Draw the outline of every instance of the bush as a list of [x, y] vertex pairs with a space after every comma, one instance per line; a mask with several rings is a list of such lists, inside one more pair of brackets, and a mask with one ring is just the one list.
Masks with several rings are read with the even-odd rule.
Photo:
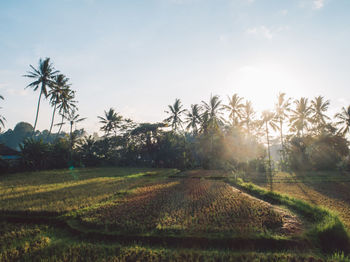
[[24, 142], [20, 145], [22, 160], [22, 164], [27, 168], [37, 170], [48, 168], [49, 164], [49, 158], [50, 148], [49, 144], [44, 143], [42, 140], [36, 140], [33, 138], [29, 138], [24, 140]]

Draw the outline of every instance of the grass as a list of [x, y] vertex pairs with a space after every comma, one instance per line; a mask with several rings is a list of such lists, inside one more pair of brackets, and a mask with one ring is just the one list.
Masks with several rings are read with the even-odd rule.
[[343, 253], [336, 253], [331, 256], [326, 257], [321, 254], [303, 253], [296, 254], [292, 251], [270, 252], [262, 252], [256, 251], [248, 252], [236, 251], [221, 249], [217, 250], [211, 249], [166, 248], [159, 246], [152, 246], [135, 243], [130, 245], [123, 245], [116, 243], [71, 237], [69, 234], [46, 225], [27, 225], [3, 222], [0, 221], [0, 239], [2, 244], [0, 247], [0, 261], [243, 261], [291, 261], [295, 262], [302, 261], [350, 261]]
[[270, 191], [250, 183], [246, 183], [240, 179], [230, 181], [232, 183], [258, 197], [277, 204], [286, 206], [300, 214], [308, 221], [312, 224], [311, 228], [305, 233], [308, 238], [315, 240], [324, 251], [345, 250], [349, 251], [350, 243], [349, 235], [344, 225], [335, 213], [322, 207], [310, 204], [304, 201], [276, 192]]
[[[238, 180], [231, 181], [232, 175], [218, 171], [207, 171], [199, 170], [181, 173], [173, 169], [126, 168], [88, 168], [86, 169], [60, 170], [6, 175], [0, 176], [0, 261], [92, 261], [133, 261], [137, 260], [170, 261], [316, 261], [350, 260], [342, 251], [347, 251], [348, 235], [342, 223], [336, 215], [328, 210], [312, 204]], [[299, 214], [305, 223], [306, 231], [303, 235], [289, 235], [281, 232], [281, 214], [269, 204], [244, 194], [230, 186], [228, 182], [235, 183], [250, 194], [274, 204], [286, 207]], [[316, 248], [323, 248], [322, 252]]]
[[35, 212], [39, 214], [48, 214], [52, 213], [56, 215], [65, 213], [94, 205], [113, 197], [118, 191], [131, 189], [138, 186], [146, 184], [155, 179], [159, 180], [177, 172], [177, 170], [171, 169], [152, 169], [130, 168], [97, 168], [93, 169], [56, 170], [33, 173], [19, 173], [1, 177], [0, 188], [0, 212], [17, 212], [26, 211]]
[[[337, 212], [346, 226], [350, 229], [350, 173], [339, 172], [335, 171], [325, 171], [323, 172], [299, 172], [295, 173], [279, 172], [274, 175], [273, 182], [273, 189], [278, 192], [290, 195], [296, 198], [304, 200], [314, 205], [320, 205]], [[269, 187], [265, 179], [265, 175], [260, 173], [250, 173], [244, 176], [244, 181], [250, 181], [265, 188]]]

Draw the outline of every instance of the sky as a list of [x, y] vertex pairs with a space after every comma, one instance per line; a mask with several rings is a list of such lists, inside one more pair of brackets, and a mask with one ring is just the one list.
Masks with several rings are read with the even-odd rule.
[[[286, 92], [289, 97], [298, 98], [305, 96], [311, 99], [321, 94], [331, 101], [329, 115], [333, 115], [343, 107], [350, 104], [350, 29], [350, 0], [148, 0], [0, 0], [0, 94], [6, 99], [0, 102], [0, 114], [7, 118], [5, 129], [12, 128], [20, 121], [34, 123], [38, 93], [27, 87], [31, 80], [22, 76], [29, 70], [30, 64], [36, 67], [40, 58], [50, 57], [56, 69], [66, 75], [77, 92], [79, 114], [88, 119], [78, 125], [91, 133], [99, 130], [98, 117], [111, 107], [124, 116], [139, 122], [157, 122], [165, 119], [167, 106], [180, 98], [185, 107], [208, 100], [211, 94], [220, 96], [225, 104], [235, 92], [251, 101], [257, 111], [273, 109], [278, 92]], [[47, 101], [43, 100], [38, 122], [39, 130], [49, 129], [52, 111]]]

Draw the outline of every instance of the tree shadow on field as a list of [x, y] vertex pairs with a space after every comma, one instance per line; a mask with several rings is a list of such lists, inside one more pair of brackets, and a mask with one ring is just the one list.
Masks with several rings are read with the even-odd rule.
[[2, 212], [7, 211], [50, 211], [63, 213], [69, 211], [85, 207], [106, 200], [114, 195], [124, 185], [117, 181], [113, 181], [109, 180], [98, 181], [94, 180], [90, 182], [82, 184], [68, 184], [64, 187], [59, 189], [50, 189], [49, 191], [37, 192], [30, 194], [25, 194], [15, 197], [0, 199], [0, 205]]
[[317, 204], [313, 197], [304, 189], [302, 185], [306, 185], [305, 184], [304, 182], [300, 182], [300, 177], [304, 175], [301, 173], [293, 173], [289, 172], [289, 174], [291, 178], [293, 184], [297, 186], [302, 193], [308, 201], [315, 205]]
[[13, 187], [25, 185], [26, 186], [39, 186], [44, 184], [46, 185], [60, 183], [71, 182], [79, 180], [84, 180], [103, 177], [126, 178], [130, 176], [141, 174], [154, 171], [160, 172], [163, 170], [158, 170], [150, 168], [126, 168], [106, 167], [101, 168], [76, 168], [66, 169], [52, 170], [32, 172], [28, 172], [18, 173], [6, 175], [1, 177], [0, 185], [3, 187]]
[[[303, 183], [305, 186], [310, 188], [323, 195], [327, 198], [333, 199], [337, 201], [341, 201], [349, 205], [350, 205], [350, 174], [343, 174], [340, 176], [337, 174], [332, 174], [331, 172], [329, 176], [323, 176], [323, 179], [319, 179], [314, 181], [305, 179]], [[301, 173], [297, 173], [297, 176], [305, 176], [308, 174]], [[317, 174], [316, 170], [315, 172], [316, 176]]]
[[[123, 198], [118, 202], [109, 203], [108, 205], [99, 207], [95, 209], [89, 210], [83, 214], [80, 221], [83, 225], [110, 232], [121, 234], [130, 233], [134, 234], [143, 233], [149, 233], [153, 230], [155, 230], [162, 211], [172, 197], [173, 192], [178, 190], [179, 184], [170, 179], [162, 182], [154, 183], [149, 185], [145, 184], [134, 187], [134, 191]], [[89, 221], [97, 221], [95, 222], [87, 222]]]

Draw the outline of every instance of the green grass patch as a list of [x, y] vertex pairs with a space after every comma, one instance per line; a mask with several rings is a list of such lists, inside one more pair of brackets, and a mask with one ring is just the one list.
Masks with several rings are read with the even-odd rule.
[[285, 206], [301, 215], [303, 218], [312, 223], [311, 227], [305, 234], [310, 240], [314, 240], [325, 252], [344, 251], [349, 252], [350, 239], [347, 231], [344, 225], [335, 213], [322, 207], [310, 204], [304, 201], [279, 193], [267, 190], [251, 183], [247, 183], [240, 179], [234, 180], [230, 178], [230, 182], [251, 194], [257, 197], [272, 203]]

